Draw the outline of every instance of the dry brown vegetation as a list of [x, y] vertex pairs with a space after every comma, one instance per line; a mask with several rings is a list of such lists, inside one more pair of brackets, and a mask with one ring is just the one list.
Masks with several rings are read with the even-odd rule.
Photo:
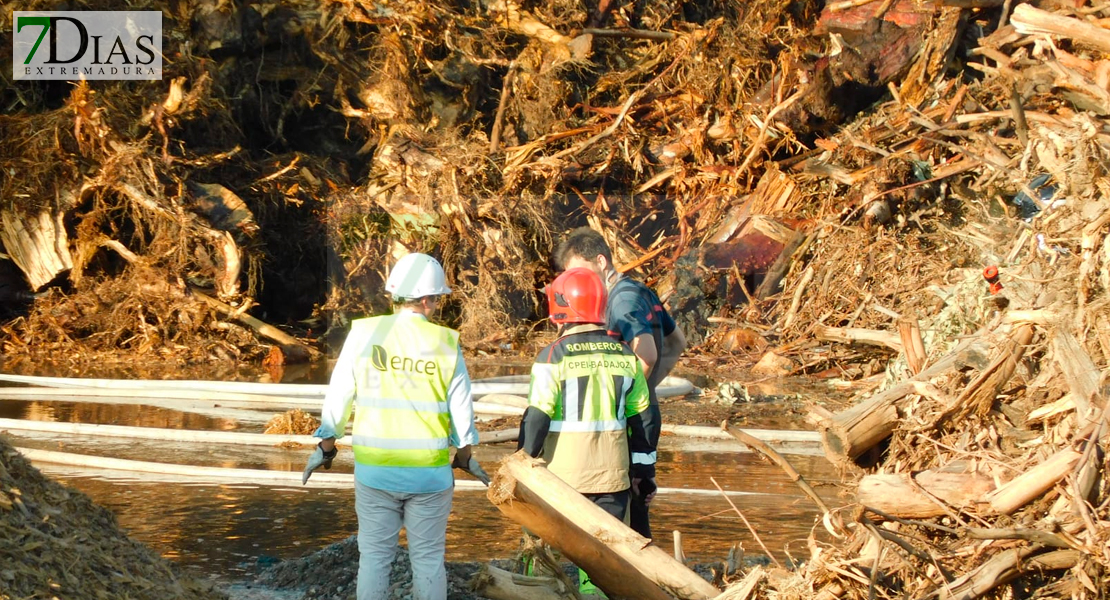
[[[310, 344], [326, 331], [342, 333], [349, 319], [381, 309], [381, 281], [392, 256], [410, 249], [442, 256], [458, 294], [446, 314], [470, 347], [491, 351], [526, 334], [540, 314], [537, 289], [552, 275], [547, 253], [565, 229], [587, 223], [606, 234], [620, 263], [659, 288], [700, 353], [715, 361], [760, 361], [767, 376], [833, 369], [862, 389], [858, 405], [836, 414], [814, 408], [812, 418], [857, 494], [822, 525], [838, 542], [813, 541], [800, 569], [748, 571], [729, 597], [914, 598], [1106, 597], [1110, 493], [1105, 479], [1106, 371], [1110, 358], [1110, 218], [1106, 174], [1110, 148], [1106, 7], [1081, 1], [798, 2], [689, 0], [610, 3], [583, 3], [301, 1], [245, 5], [200, 1], [126, 4], [165, 10], [169, 75], [163, 82], [9, 85], [0, 90], [0, 203], [6, 252], [19, 263], [17, 290], [9, 264], [0, 273], [0, 292], [25, 303], [2, 328], [5, 355], [80, 361], [125, 353], [185, 362], [262, 359], [268, 345]], [[38, 232], [52, 242], [20, 254], [17, 230]], [[292, 341], [245, 318], [251, 315], [302, 335]], [[995, 294], [983, 274], [989, 265], [999, 270]]]

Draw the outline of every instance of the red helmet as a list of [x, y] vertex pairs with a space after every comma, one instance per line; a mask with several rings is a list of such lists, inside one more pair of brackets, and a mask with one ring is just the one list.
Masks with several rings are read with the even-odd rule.
[[549, 318], [555, 323], [605, 323], [606, 289], [598, 275], [586, 268], [574, 268], [561, 273], [547, 288]]

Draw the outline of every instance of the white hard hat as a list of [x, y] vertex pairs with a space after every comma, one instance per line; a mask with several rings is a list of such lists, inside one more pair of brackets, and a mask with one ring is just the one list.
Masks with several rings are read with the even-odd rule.
[[395, 298], [416, 299], [428, 296], [450, 294], [452, 290], [446, 285], [444, 269], [436, 259], [428, 255], [420, 253], [411, 253], [401, 258], [393, 268], [388, 276], [385, 286], [386, 291]]

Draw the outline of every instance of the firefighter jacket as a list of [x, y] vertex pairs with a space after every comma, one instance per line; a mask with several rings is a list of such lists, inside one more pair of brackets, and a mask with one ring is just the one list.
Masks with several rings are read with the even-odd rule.
[[595, 325], [578, 325], [568, 329], [563, 336], [542, 350], [533, 365], [527, 410], [521, 425], [520, 447], [534, 457], [543, 457], [551, 471], [581, 493], [612, 493], [629, 489], [630, 467], [633, 477], [654, 477], [655, 449], [649, 440], [658, 439], [659, 421], [650, 415], [647, 385], [640, 362], [629, 346], [608, 335], [602, 327]]

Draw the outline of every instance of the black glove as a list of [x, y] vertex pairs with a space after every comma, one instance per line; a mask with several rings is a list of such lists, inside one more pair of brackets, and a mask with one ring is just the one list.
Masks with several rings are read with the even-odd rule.
[[338, 447], [333, 445], [332, 451], [324, 451], [322, 447], [322, 442], [319, 442], [317, 446], [322, 452], [323, 456], [325, 460], [323, 464], [324, 468], [328, 470], [331, 468], [333, 459], [337, 456], [338, 451]]

